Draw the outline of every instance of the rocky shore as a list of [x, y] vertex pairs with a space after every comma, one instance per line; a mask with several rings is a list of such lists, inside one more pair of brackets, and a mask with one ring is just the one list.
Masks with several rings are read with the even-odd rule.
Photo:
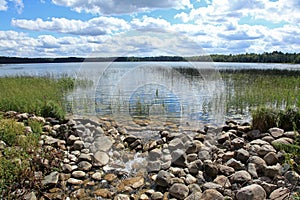
[[43, 122], [43, 134], [40, 141], [41, 147], [52, 156], [41, 159], [41, 165], [48, 169], [47, 175], [37, 170], [34, 175], [41, 179], [41, 187], [39, 192], [35, 191], [26, 194], [25, 199], [33, 200], [38, 199], [86, 199], [145, 200], [181, 199], [190, 200], [198, 199], [209, 200], [214, 199], [259, 200], [268, 199], [275, 200], [292, 199], [293, 194], [300, 189], [300, 176], [291, 166], [285, 163], [285, 153], [277, 149], [275, 143], [291, 144], [300, 137], [298, 132], [288, 132], [275, 127], [263, 133], [258, 130], [252, 130], [250, 122], [241, 124], [235, 121], [227, 121], [225, 125], [220, 127], [206, 126], [196, 131], [180, 131], [166, 128], [161, 130], [148, 132], [144, 129], [132, 131], [117, 125], [112, 119], [88, 119], [78, 118], [70, 119], [62, 123], [54, 119], [37, 117], [25, 113], [21, 114], [16, 114], [7, 113], [6, 115], [17, 119], [21, 122], [33, 117]]

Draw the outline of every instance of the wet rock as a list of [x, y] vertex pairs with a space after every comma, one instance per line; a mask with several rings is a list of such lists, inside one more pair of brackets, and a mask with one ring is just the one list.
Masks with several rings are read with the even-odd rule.
[[154, 161], [161, 158], [162, 154], [162, 150], [160, 149], [154, 149], [150, 151], [149, 150], [148, 158], [149, 160]]
[[223, 200], [224, 198], [224, 197], [221, 193], [214, 189], [208, 189], [204, 191], [201, 197], [201, 200]]
[[91, 177], [93, 177], [91, 178], [98, 181], [102, 179], [102, 173], [98, 172], [94, 173]]
[[82, 171], [73, 171], [72, 173], [72, 177], [81, 179], [85, 177], [86, 175], [86, 173]]
[[110, 138], [106, 136], [102, 135], [102, 136], [96, 138], [93, 144], [94, 144], [97, 150], [97, 151], [101, 151], [105, 152], [110, 150], [113, 144]]
[[104, 181], [105, 180], [109, 182], [112, 182], [117, 179], [117, 175], [110, 173], [108, 175], [107, 173], [104, 177]]
[[107, 189], [98, 189], [92, 193], [96, 196], [96, 200], [97, 198], [98, 197], [110, 199], [112, 196], [111, 192]]
[[169, 146], [168, 146], [171, 152], [179, 149], [184, 149], [184, 145], [181, 139], [180, 138], [177, 138], [173, 139], [171, 142], [170, 140]]
[[198, 153], [202, 147], [204, 145], [199, 141], [195, 140], [191, 142], [190, 142], [187, 147], [186, 149], [186, 153], [189, 154], [194, 153]]
[[211, 158], [210, 152], [207, 150], [201, 150], [198, 154], [198, 158], [202, 161], [206, 160], [210, 160]]
[[266, 199], [266, 193], [265, 191], [260, 185], [256, 184], [251, 184], [253, 185], [246, 186], [237, 191], [236, 198], [238, 200], [262, 200]]
[[139, 188], [144, 185], [144, 178], [142, 177], [132, 177], [134, 178], [129, 178], [121, 181], [117, 187], [117, 189], [119, 192], [128, 190], [127, 188], [131, 187], [131, 188], [135, 189]]
[[184, 151], [180, 149], [178, 149], [176, 150], [171, 153], [172, 161], [172, 165], [176, 166], [185, 167], [186, 165], [186, 155]]
[[187, 197], [189, 193], [189, 190], [187, 186], [183, 184], [177, 183], [176, 183], [172, 185], [169, 190], [170, 195], [178, 199], [183, 199]]
[[67, 181], [69, 184], [74, 185], [79, 185], [83, 184], [83, 181], [79, 179], [71, 178], [70, 177]]
[[290, 194], [290, 192], [288, 188], [281, 187], [277, 189], [272, 192], [269, 197], [270, 199], [271, 200], [283, 200], [288, 199], [288, 198]]
[[136, 141], [138, 138], [137, 137], [133, 135], [130, 135], [128, 136], [122, 141], [128, 143], [129, 145]]
[[55, 186], [58, 183], [59, 173], [56, 171], [52, 172], [49, 175], [45, 176], [42, 182], [42, 185], [45, 187], [51, 187]]
[[217, 137], [217, 142], [220, 144], [222, 144], [226, 141], [230, 139], [230, 137], [229, 132], [225, 132], [221, 134]]
[[102, 151], [97, 151], [97, 152], [93, 154], [94, 161], [93, 166], [95, 166], [99, 167], [107, 165], [109, 162], [109, 157], [107, 153]]
[[160, 171], [160, 170], [162, 166], [161, 167], [161, 162], [159, 161], [148, 161], [148, 163], [147, 168], [148, 172], [156, 172]]
[[92, 164], [88, 163], [90, 162], [84, 161], [82, 161], [78, 164], [78, 168], [79, 170], [88, 171], [92, 168]]

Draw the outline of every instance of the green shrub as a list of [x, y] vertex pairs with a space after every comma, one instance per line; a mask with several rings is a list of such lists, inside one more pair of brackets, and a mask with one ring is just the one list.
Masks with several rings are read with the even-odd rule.
[[39, 121], [33, 119], [29, 119], [27, 123], [28, 125], [29, 126], [30, 126], [33, 132], [33, 133], [37, 134], [41, 134], [43, 130], [43, 123]]
[[24, 132], [24, 126], [18, 123], [14, 120], [10, 119], [1, 119], [0, 122], [0, 140], [4, 141], [7, 145], [11, 146], [16, 144], [18, 136], [23, 134]]
[[63, 109], [62, 106], [61, 106], [57, 103], [53, 101], [47, 101], [41, 108], [41, 112], [40, 114], [44, 117], [51, 117], [56, 118], [60, 120], [64, 119], [65, 113]]

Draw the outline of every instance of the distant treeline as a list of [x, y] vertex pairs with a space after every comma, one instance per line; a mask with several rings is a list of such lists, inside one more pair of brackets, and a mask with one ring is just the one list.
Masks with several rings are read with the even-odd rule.
[[10, 57], [0, 56], [0, 64], [19, 63], [52, 63], [75, 62], [109, 62], [113, 61], [118, 62], [144, 62], [148, 61], [161, 62], [183, 62], [187, 61], [198, 62], [206, 62], [210, 61], [219, 62], [240, 62], [263, 63], [300, 63], [300, 53], [284, 53], [279, 51], [274, 51], [271, 53], [266, 52], [261, 54], [252, 53], [240, 54], [234, 54], [224, 55], [218, 54], [204, 55], [188, 57], [174, 56], [167, 56], [145, 57], [100, 57], [88, 58], [76, 57], [54, 58], [32, 58]]

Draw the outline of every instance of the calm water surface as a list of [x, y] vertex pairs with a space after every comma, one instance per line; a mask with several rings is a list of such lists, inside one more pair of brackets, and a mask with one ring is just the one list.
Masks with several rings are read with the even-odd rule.
[[[91, 63], [86, 62], [82, 63], [10, 64], [0, 65], [0, 76], [14, 76], [18, 75], [59, 77], [66, 76], [76, 77], [77, 83], [77, 88], [73, 93], [68, 95], [67, 99], [74, 115], [85, 115], [109, 116], [114, 118], [117, 122], [133, 124], [142, 118], [149, 124], [158, 127], [159, 125], [163, 126], [168, 123], [183, 125], [192, 125], [197, 126], [201, 123], [212, 123], [216, 124], [223, 123], [225, 116], [229, 113], [225, 113], [225, 92], [226, 88], [219, 73], [219, 70], [262, 69], [277, 69], [300, 70], [300, 65], [284, 64], [232, 63], [210, 63], [166, 62], [133, 62]], [[88, 87], [81, 87], [81, 80], [93, 83]], [[242, 116], [246, 119], [250, 116]]]

